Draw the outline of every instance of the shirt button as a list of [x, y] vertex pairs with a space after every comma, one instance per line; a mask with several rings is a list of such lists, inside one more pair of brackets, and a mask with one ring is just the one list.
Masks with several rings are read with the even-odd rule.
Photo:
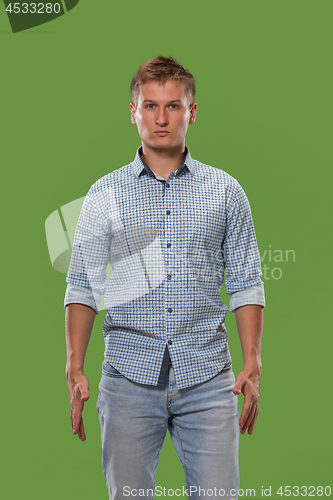
[[166, 187], [169, 188], [170, 186], [170, 184], [168, 183], [166, 183]]
[[170, 248], [171, 247], [171, 243], [167, 243], [167, 247]]
[[169, 308], [168, 311], [170, 314], [172, 312], [172, 308]]
[[166, 213], [168, 215], [170, 215], [171, 211], [170, 213], [170, 210], [167, 210]]
[[171, 280], [171, 275], [168, 275], [167, 278], [169, 280]]
[[171, 345], [172, 345], [172, 340], [168, 340], [168, 344]]

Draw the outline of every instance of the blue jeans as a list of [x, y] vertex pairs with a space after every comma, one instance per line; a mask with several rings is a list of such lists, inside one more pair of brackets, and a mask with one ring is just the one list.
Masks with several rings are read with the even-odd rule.
[[238, 444], [239, 436], [237, 396], [232, 393], [235, 381], [232, 369], [223, 370], [210, 380], [192, 387], [178, 390], [176, 386], [173, 368], [170, 366], [167, 386], [153, 386], [134, 383], [123, 376], [104, 360], [97, 404], [97, 408], [101, 427], [102, 453], [102, 466], [109, 493], [109, 498], [113, 500], [139, 498], [153, 499], [157, 466], [167, 429], [184, 468], [186, 479], [186, 489], [178, 495], [193, 500], [211, 498], [237, 499], [239, 483], [238, 458]]

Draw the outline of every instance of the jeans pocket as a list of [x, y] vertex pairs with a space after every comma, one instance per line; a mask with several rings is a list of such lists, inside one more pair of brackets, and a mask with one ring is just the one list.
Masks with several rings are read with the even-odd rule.
[[109, 363], [104, 359], [102, 366], [102, 373], [110, 377], [122, 377], [124, 376]]

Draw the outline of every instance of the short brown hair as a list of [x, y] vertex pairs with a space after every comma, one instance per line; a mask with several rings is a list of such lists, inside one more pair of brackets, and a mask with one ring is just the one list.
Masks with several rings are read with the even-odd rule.
[[185, 91], [191, 104], [194, 102], [195, 92], [195, 81], [193, 75], [175, 59], [171, 57], [158, 56], [158, 57], [148, 60], [141, 65], [132, 80], [131, 85], [131, 95], [133, 104], [137, 100], [139, 92], [139, 87], [148, 81], [157, 81], [162, 84], [163, 84], [169, 79], [186, 84], [185, 85]]

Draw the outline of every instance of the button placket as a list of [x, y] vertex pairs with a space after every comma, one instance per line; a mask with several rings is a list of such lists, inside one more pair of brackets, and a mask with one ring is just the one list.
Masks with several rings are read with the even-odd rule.
[[[166, 280], [166, 299], [165, 303], [167, 308], [167, 330], [166, 328], [167, 339], [172, 333], [172, 326], [173, 328], [172, 315], [173, 311], [172, 304], [172, 290], [171, 286], [172, 280], [172, 255], [171, 250], [167, 250], [166, 274], [167, 273]], [[166, 182], [165, 187], [164, 195], [165, 205], [165, 236], [167, 243], [167, 248], [170, 249], [172, 248], [171, 238], [172, 240], [172, 229], [171, 231], [172, 223], [172, 190], [170, 182]], [[171, 346], [173, 341], [169, 338], [167, 343]]]

